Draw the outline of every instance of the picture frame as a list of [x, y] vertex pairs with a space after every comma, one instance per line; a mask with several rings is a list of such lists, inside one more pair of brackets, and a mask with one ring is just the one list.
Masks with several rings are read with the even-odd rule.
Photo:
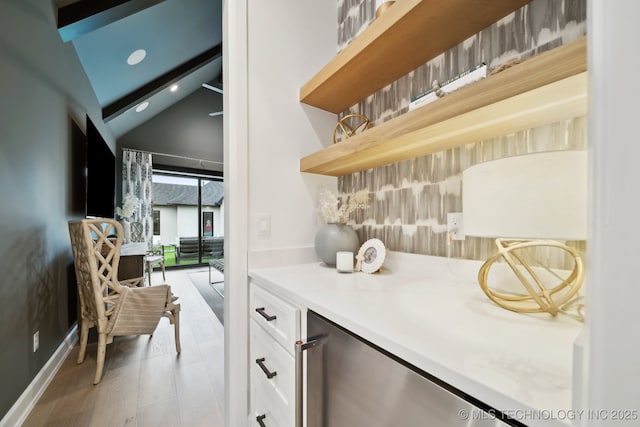
[[361, 247], [357, 255], [357, 262], [355, 270], [371, 274], [377, 272], [382, 266], [386, 257], [386, 249], [383, 242], [381, 240], [374, 238], [366, 241]]

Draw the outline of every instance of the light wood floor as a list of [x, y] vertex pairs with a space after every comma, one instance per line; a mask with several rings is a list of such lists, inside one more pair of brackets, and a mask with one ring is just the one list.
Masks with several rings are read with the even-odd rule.
[[[167, 281], [181, 303], [180, 326], [182, 354], [176, 355], [173, 328], [166, 318], [162, 319], [153, 337], [116, 337], [113, 343], [107, 346], [104, 374], [101, 383], [95, 386], [92, 382], [95, 370], [96, 344], [89, 343], [84, 364], [76, 364], [78, 349], [77, 344], [22, 426], [98, 427], [127, 426], [215, 427], [224, 425], [224, 386], [223, 327], [192, 284], [188, 274], [196, 270], [167, 271]], [[151, 283], [162, 283], [161, 273], [154, 273]]]

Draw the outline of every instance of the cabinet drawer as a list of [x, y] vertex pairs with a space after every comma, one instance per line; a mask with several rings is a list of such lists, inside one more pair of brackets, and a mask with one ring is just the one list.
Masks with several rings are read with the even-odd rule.
[[268, 390], [257, 374], [254, 371], [251, 376], [252, 415], [249, 424], [252, 427], [260, 427], [261, 425], [258, 419], [261, 419], [263, 425], [267, 427], [293, 427], [293, 421], [288, 419], [282, 412], [282, 409], [272, 391]]
[[283, 409], [284, 414], [294, 413], [295, 375], [295, 359], [289, 354], [278, 344], [252, 319], [250, 322], [250, 361], [252, 374], [264, 383], [265, 387], [272, 395], [276, 396]]
[[293, 355], [295, 341], [299, 339], [300, 333], [300, 313], [298, 309], [266, 291], [254, 285], [250, 286], [250, 315], [261, 326], [288, 352]]

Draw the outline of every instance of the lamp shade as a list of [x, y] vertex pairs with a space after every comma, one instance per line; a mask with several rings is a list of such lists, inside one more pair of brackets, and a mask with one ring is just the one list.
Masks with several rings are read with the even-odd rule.
[[473, 236], [535, 239], [585, 240], [587, 232], [587, 197], [588, 183], [586, 151], [554, 151], [503, 158], [475, 165], [463, 171], [463, 225], [465, 234]]

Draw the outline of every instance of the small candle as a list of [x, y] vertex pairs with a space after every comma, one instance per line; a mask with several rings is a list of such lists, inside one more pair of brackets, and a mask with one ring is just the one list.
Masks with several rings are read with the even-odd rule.
[[353, 272], [354, 264], [354, 257], [353, 252], [345, 251], [340, 251], [336, 253], [336, 268], [338, 272], [349, 273]]

